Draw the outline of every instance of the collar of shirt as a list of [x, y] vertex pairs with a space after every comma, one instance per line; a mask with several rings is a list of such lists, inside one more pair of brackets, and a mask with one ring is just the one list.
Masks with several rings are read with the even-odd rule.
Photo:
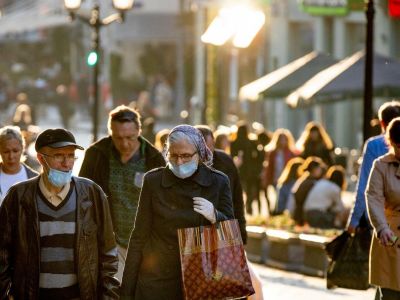
[[[128, 163], [135, 163], [142, 159], [143, 156], [144, 158], [144, 153], [142, 150], [142, 142], [140, 148], [136, 150], [132, 156], [125, 164]], [[112, 154], [110, 155], [114, 155], [115, 158], [120, 162], [121, 162], [121, 156], [117, 149], [115, 148], [114, 144], [112, 144], [111, 149]]]
[[53, 202], [52, 200], [56, 199], [61, 200], [61, 201], [65, 199], [70, 189], [70, 183], [67, 183], [62, 189], [59, 193], [54, 193], [49, 191], [46, 187], [44, 183], [43, 176], [40, 176], [39, 185], [39, 187], [42, 193], [48, 201], [52, 203]]

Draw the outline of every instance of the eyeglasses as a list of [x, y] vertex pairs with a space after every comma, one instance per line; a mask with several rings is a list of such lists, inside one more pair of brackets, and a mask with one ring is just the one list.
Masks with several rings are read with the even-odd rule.
[[193, 156], [197, 154], [197, 151], [191, 154], [187, 153], [183, 154], [172, 154], [168, 152], [167, 155], [167, 159], [170, 161], [176, 162], [180, 158], [182, 161], [187, 162], [191, 160]]
[[42, 153], [41, 154], [41, 155], [52, 158], [55, 162], [61, 163], [65, 161], [69, 163], [76, 161], [79, 158], [72, 154], [60, 154], [50, 155]]

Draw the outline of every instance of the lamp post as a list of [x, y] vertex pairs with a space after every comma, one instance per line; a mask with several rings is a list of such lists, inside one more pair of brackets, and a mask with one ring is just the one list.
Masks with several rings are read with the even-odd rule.
[[96, 141], [98, 137], [99, 119], [99, 88], [98, 79], [100, 71], [99, 66], [100, 42], [100, 29], [104, 26], [111, 24], [115, 21], [120, 22], [124, 22], [124, 13], [132, 8], [134, 0], [112, 0], [113, 7], [119, 12], [110, 15], [102, 19], [100, 16], [100, 8], [98, 4], [95, 4], [92, 9], [89, 16], [79, 14], [78, 11], [81, 6], [82, 0], [64, 0], [64, 6], [69, 11], [71, 19], [73, 20], [77, 18], [87, 24], [92, 28], [92, 40], [91, 51], [88, 57], [88, 65], [93, 67], [93, 100], [92, 117], [93, 127], [92, 129], [93, 141]]
[[[238, 48], [247, 48], [265, 23], [265, 14], [260, 10], [255, 7], [242, 3], [221, 8], [216, 16], [201, 37], [202, 42], [216, 46], [220, 46], [230, 41], [232, 42], [230, 67], [229, 80], [229, 100], [233, 102], [237, 100], [238, 93], [239, 71], [238, 58], [239, 52]], [[219, 103], [216, 99], [215, 95], [211, 93], [207, 98], [212, 110], [217, 110]], [[208, 68], [207, 75], [213, 85], [212, 77], [213, 72]], [[207, 60], [216, 56], [209, 52]]]
[[363, 141], [365, 142], [370, 136], [370, 121], [372, 117], [372, 110], [373, 88], [373, 43], [374, 21], [374, 16], [375, 12], [374, 5], [374, 0], [366, 0], [366, 17], [367, 21], [366, 30], [366, 38], [365, 57], [364, 92], [363, 125]]

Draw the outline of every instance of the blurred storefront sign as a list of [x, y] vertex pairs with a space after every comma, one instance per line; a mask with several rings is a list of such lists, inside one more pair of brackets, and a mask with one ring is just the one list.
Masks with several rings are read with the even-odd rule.
[[300, 0], [299, 3], [302, 10], [307, 13], [312, 15], [327, 16], [345, 16], [350, 12], [354, 10], [363, 10], [365, 5], [363, 0]]
[[348, 7], [350, 11], [364, 11], [365, 9], [365, 1], [363, 0], [348, 0]]
[[400, 18], [400, 0], [389, 0], [388, 6], [389, 8], [389, 15], [392, 17], [396, 18]]

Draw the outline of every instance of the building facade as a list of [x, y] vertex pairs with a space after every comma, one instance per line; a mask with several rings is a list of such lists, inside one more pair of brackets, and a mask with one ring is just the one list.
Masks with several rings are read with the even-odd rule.
[[[366, 31], [366, 19], [365, 12], [358, 10], [350, 11], [343, 15], [313, 15], [304, 11], [301, 5], [302, 1], [286, 0], [271, 0], [269, 14], [270, 21], [269, 28], [269, 48], [267, 54], [269, 71], [276, 69], [314, 50], [330, 54], [336, 59], [342, 59], [353, 54], [357, 51], [365, 49]], [[313, 104], [306, 108], [289, 108], [286, 104], [284, 99], [266, 99], [262, 104], [266, 113], [262, 119], [266, 124], [268, 129], [273, 130], [280, 127], [285, 127], [291, 130], [297, 138], [307, 122], [313, 120], [318, 121], [324, 125], [338, 147], [359, 148], [362, 143], [363, 103], [362, 99], [345, 99], [327, 104]], [[375, 1], [374, 40], [374, 52], [390, 57], [400, 59], [400, 20], [389, 17], [387, 0]], [[381, 103], [391, 98], [374, 98], [374, 109], [375, 113]]]

